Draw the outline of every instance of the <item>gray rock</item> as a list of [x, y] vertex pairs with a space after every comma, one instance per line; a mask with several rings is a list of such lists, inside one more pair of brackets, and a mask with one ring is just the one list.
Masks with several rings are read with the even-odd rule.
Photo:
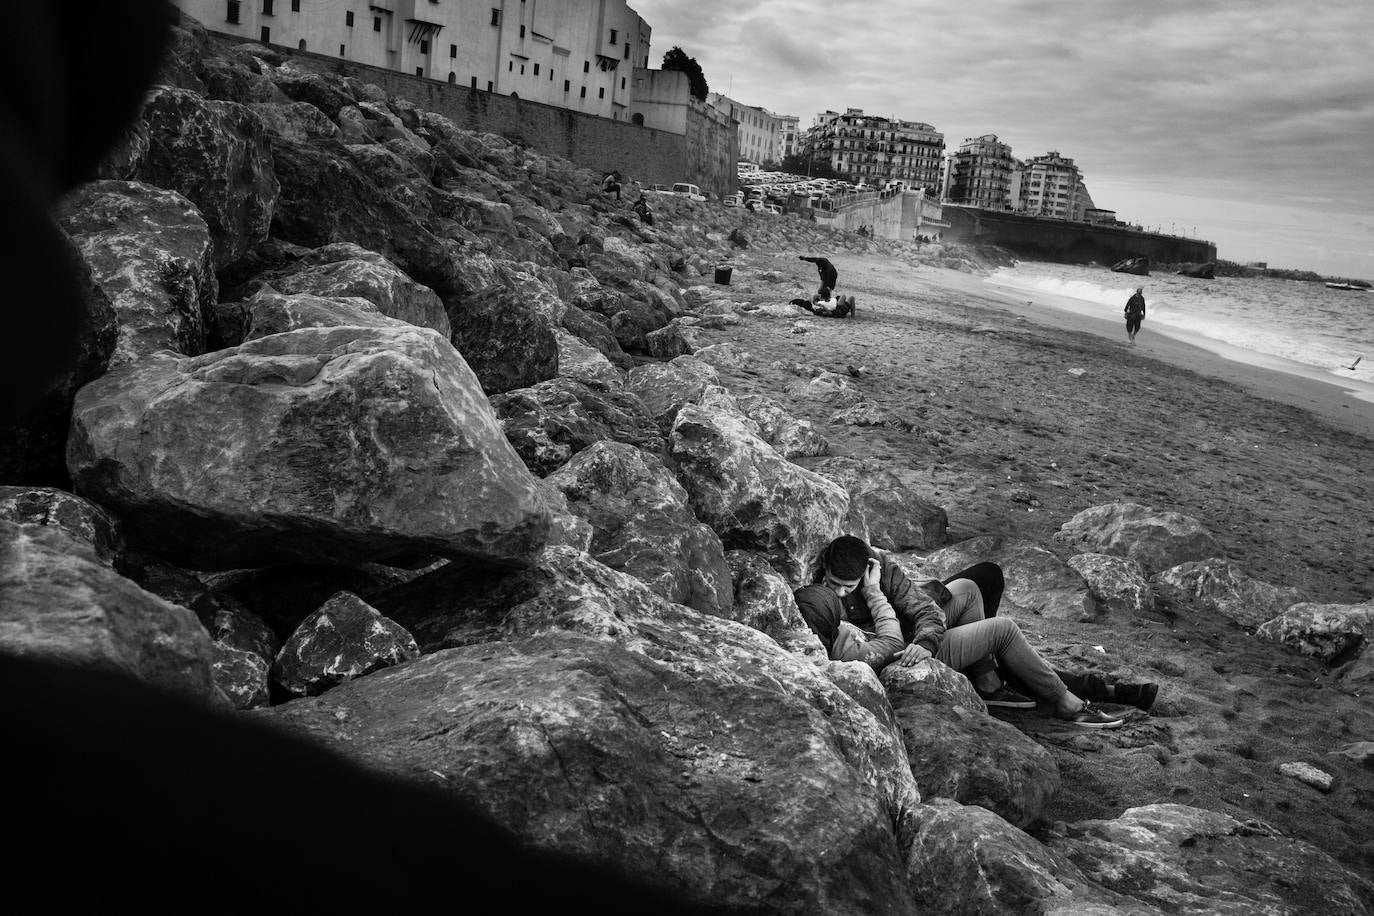
[[734, 399], [739, 411], [757, 425], [760, 437], [786, 458], [817, 457], [829, 453], [829, 443], [810, 421], [801, 420], [791, 415], [777, 402], [762, 395], [748, 394]]
[[708, 386], [718, 385], [720, 379], [714, 368], [689, 356], [682, 356], [665, 363], [650, 363], [634, 367], [627, 375], [626, 389], [641, 400], [664, 429], [670, 428], [679, 409], [685, 404], [695, 402]]
[[262, 288], [246, 304], [248, 315], [245, 331], [241, 343], [304, 328], [357, 327], [382, 328], [405, 328], [407, 323], [386, 317], [370, 302], [358, 297], [336, 298], [323, 298], [309, 294], [284, 295], [269, 288]]
[[345, 327], [304, 329], [276, 335], [195, 359], [167, 360], [110, 373], [83, 389], [77, 399], [68, 456], [77, 491], [119, 512], [123, 521], [160, 554], [191, 569], [221, 569], [295, 561], [345, 564], [422, 553], [508, 564], [525, 563], [542, 548], [549, 522], [529, 474], [502, 434], [477, 381], [451, 346], [433, 331], [410, 327], [386, 329]]
[[1157, 596], [1177, 608], [1181, 606], [1191, 607], [1203, 613], [1220, 613], [1245, 627], [1253, 628], [1279, 615], [1290, 606], [1307, 600], [1305, 593], [1296, 587], [1279, 586], [1252, 578], [1230, 561], [1220, 558], [1210, 558], [1200, 561], [1191, 561], [1168, 568], [1151, 577], [1151, 584]]
[[887, 665], [880, 677], [900, 725], [913, 776], [924, 799], [945, 798], [988, 809], [1016, 826], [1024, 827], [1038, 820], [1061, 785], [1058, 767], [1050, 753], [1015, 728], [987, 714], [985, 706], [966, 677], [932, 658], [913, 666]]
[[1356, 605], [1298, 603], [1262, 625], [1255, 631], [1257, 636], [1287, 645], [1308, 656], [1317, 658], [1326, 663], [1341, 663], [1356, 654], [1362, 654], [1367, 640], [1374, 631], [1374, 601]]
[[313, 105], [301, 102], [251, 102], [246, 106], [259, 117], [267, 131], [295, 142], [306, 142], [318, 139], [332, 139], [340, 136], [340, 128]]
[[215, 642], [212, 669], [215, 684], [229, 699], [235, 708], [242, 710], [264, 707], [270, 705], [269, 675], [269, 663], [256, 653]]
[[271, 669], [271, 681], [289, 695], [316, 696], [342, 683], [418, 657], [419, 649], [411, 634], [350, 592], [339, 592], [303, 621], [282, 647]]
[[624, 387], [625, 373], [614, 365], [602, 351], [560, 327], [554, 330], [558, 347], [558, 360], [560, 375], [594, 387]]
[[113, 567], [120, 557], [124, 547], [122, 531], [116, 518], [98, 505], [73, 494], [53, 488], [0, 486], [0, 520], [19, 525], [49, 526], [61, 530], [75, 540], [88, 546], [102, 563]]
[[[499, 641], [451, 649], [341, 685], [322, 698], [298, 700], [260, 713], [366, 763], [410, 779], [420, 778], [477, 805], [529, 843], [606, 861], [691, 899], [739, 910], [849, 914], [904, 914], [913, 911], [899, 850], [913, 827], [907, 815], [918, 801], [899, 739], [809, 663], [794, 658], [758, 631], [663, 601], [638, 581], [564, 548], [552, 548], [540, 561], [542, 588], [502, 614]], [[822, 775], [825, 792], [800, 791]], [[824, 867], [816, 867], [815, 850], [826, 849]]]
[[178, 192], [193, 202], [206, 222], [214, 242], [214, 262], [217, 269], [230, 264], [267, 237], [279, 193], [267, 131], [260, 116], [249, 107], [232, 102], [207, 100], [194, 92], [164, 87], [152, 90], [139, 116], [146, 126], [150, 145], [131, 175], [136, 180]]
[[1084, 552], [1102, 553], [1128, 557], [1139, 562], [1148, 576], [1187, 561], [1222, 556], [1221, 547], [1209, 532], [1195, 519], [1175, 512], [1159, 510], [1133, 503], [1111, 503], [1083, 510], [1063, 525], [1055, 538]]
[[1152, 615], [1155, 610], [1154, 594], [1141, 566], [1134, 560], [1104, 554], [1084, 553], [1071, 557], [1067, 564], [1083, 577], [1095, 602], [1097, 614], [1126, 619]]
[[[805, 624], [793, 596], [793, 589], [781, 575], [775, 571], [764, 556], [744, 549], [726, 551], [725, 559], [732, 578], [734, 603], [730, 618], [774, 637], [785, 644], [796, 641], [821, 645]], [[826, 654], [820, 650], [818, 657], [823, 660]]]
[[834, 482], [787, 461], [751, 431], [752, 421], [725, 410], [701, 408], [690, 404], [679, 409], [670, 434], [670, 452], [697, 515], [717, 532], [727, 547], [755, 550], [767, 556], [771, 564], [796, 587], [803, 583], [809, 565], [838, 531], [849, 506], [849, 496]]
[[1334, 786], [1334, 777], [1329, 774], [1310, 764], [1295, 761], [1283, 763], [1279, 767], [1279, 772], [1284, 775], [1298, 780], [1324, 793], [1329, 793]]
[[593, 525], [592, 556], [609, 567], [634, 575], [663, 597], [707, 613], [729, 617], [733, 601], [731, 580], [719, 537], [692, 514], [686, 492], [664, 465], [631, 445], [601, 441], [578, 453], [563, 467], [546, 478], [546, 482], [564, 492], [571, 510]]
[[56, 217], [80, 250], [97, 285], [113, 307], [118, 321], [118, 339], [108, 365], [114, 367], [139, 362], [160, 349], [192, 357], [205, 351], [207, 328], [218, 293], [212, 237], [197, 208], [181, 194], [137, 182], [97, 181], [81, 186], [61, 202]]
[[789, 397], [805, 401], [819, 409], [840, 410], [852, 407], [864, 400], [864, 395], [849, 379], [826, 370], [808, 381], [793, 384], [788, 390]]
[[104, 668], [135, 676], [151, 685], [211, 705], [219, 699], [212, 675], [213, 652], [210, 638], [193, 613], [145, 591], [98, 560], [93, 550], [56, 528], [0, 522], [0, 651], [10, 654]]
[[[1326, 854], [1305, 842], [1287, 837], [1259, 821], [1240, 822], [1223, 813], [1169, 804], [1160, 804], [1128, 809], [1116, 819], [1083, 821], [1063, 827], [1061, 835], [1048, 839], [1049, 850], [1069, 859], [1091, 883], [1128, 892], [1131, 901], [1172, 913], [1187, 912], [1244, 916], [1262, 912], [1356, 914], [1367, 912], [1360, 894], [1361, 882]], [[1122, 875], [1131, 875], [1129, 883], [1122, 882]]]
[[852, 496], [853, 512], [859, 515], [869, 533], [867, 540], [874, 546], [887, 550], [900, 551], [937, 548], [947, 543], [948, 516], [943, 508], [928, 501], [920, 494], [904, 485], [884, 488], [867, 489]]

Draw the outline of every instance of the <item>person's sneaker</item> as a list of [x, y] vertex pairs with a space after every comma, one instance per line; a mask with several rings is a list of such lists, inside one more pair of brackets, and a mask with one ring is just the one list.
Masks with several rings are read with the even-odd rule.
[[1057, 713], [1058, 717], [1069, 723], [1080, 727], [1093, 728], [1115, 728], [1124, 724], [1124, 718], [1105, 713], [1088, 702], [1084, 701], [1082, 708], [1073, 714]]
[[1004, 685], [991, 693], [985, 693], [977, 690], [979, 696], [987, 706], [1018, 709], [1034, 709], [1037, 705], [1035, 700], [1020, 694]]
[[1135, 706], [1144, 711], [1149, 711], [1153, 705], [1158, 695], [1159, 685], [1153, 682], [1125, 685], [1119, 684], [1114, 687], [1114, 699], [1121, 703]]

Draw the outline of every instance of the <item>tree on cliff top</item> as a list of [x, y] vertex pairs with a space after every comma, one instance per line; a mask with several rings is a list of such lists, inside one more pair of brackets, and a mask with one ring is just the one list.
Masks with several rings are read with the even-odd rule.
[[694, 57], [690, 57], [678, 46], [674, 46], [664, 54], [661, 69], [685, 72], [688, 76], [691, 95], [701, 101], [705, 101], [709, 91], [708, 83], [698, 62]]

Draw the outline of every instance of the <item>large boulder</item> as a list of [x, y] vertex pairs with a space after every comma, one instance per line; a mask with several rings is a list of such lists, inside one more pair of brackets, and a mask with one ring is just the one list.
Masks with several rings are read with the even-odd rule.
[[478, 290], [444, 293], [443, 299], [452, 329], [452, 340], [468, 361], [488, 395], [536, 384], [559, 375], [559, 350], [554, 331], [558, 322], [539, 310], [508, 277], [499, 271], [495, 282]]
[[1071, 621], [1089, 621], [1096, 616], [1095, 602], [1087, 584], [1080, 575], [1051, 552], [1029, 541], [997, 536], [984, 536], [963, 541], [934, 552], [923, 560], [893, 555], [907, 573], [918, 578], [945, 578], [977, 563], [987, 561], [999, 563], [1004, 573], [1006, 587], [998, 613], [1019, 617], [1038, 616]]
[[791, 586], [768, 562], [763, 555], [743, 550], [731, 550], [724, 555], [732, 578], [734, 603], [729, 617], [772, 636], [791, 651], [803, 650], [821, 660], [826, 658], [824, 648], [805, 623], [796, 604]]
[[794, 383], [788, 390], [788, 395], [797, 400], [806, 402], [817, 409], [840, 410], [853, 407], [863, 401], [865, 397], [861, 390], [846, 377], [827, 371], [823, 371], [811, 379]]
[[709, 386], [719, 385], [719, 378], [714, 368], [689, 356], [679, 356], [666, 363], [648, 363], [634, 367], [627, 374], [626, 389], [642, 400], [654, 417], [665, 430], [671, 427], [678, 411], [684, 404], [695, 402]]
[[995, 814], [977, 805], [963, 805], [944, 799], [931, 799], [920, 807], [918, 832], [908, 854], [908, 870], [924, 912], [941, 916], [1021, 916], [1032, 913], [1053, 916], [1151, 916], [1159, 911], [1132, 906], [1119, 909], [1110, 904], [1119, 896], [1088, 883], [1064, 855], [1058, 854]]
[[626, 374], [614, 365], [604, 353], [573, 334], [560, 327], [554, 330], [558, 348], [559, 373], [563, 377], [582, 382], [590, 386], [606, 388], [623, 386]]
[[332, 139], [340, 136], [340, 128], [314, 106], [301, 102], [252, 102], [246, 106], [259, 117], [267, 132], [297, 142], [307, 142], [314, 139]]
[[1090, 881], [1128, 894], [1132, 902], [1168, 913], [1200, 913], [1241, 916], [1259, 913], [1366, 914], [1367, 884], [1311, 844], [1285, 836], [1257, 820], [1239, 821], [1224, 813], [1172, 804], [1156, 804], [1128, 809], [1115, 819], [1082, 821], [1064, 826], [1048, 839], [1049, 852], [1070, 861]]
[[781, 455], [789, 460], [800, 457], [815, 457], [827, 454], [829, 450], [829, 443], [810, 421], [801, 420], [791, 415], [777, 402], [763, 395], [747, 394], [735, 398], [738, 409], [758, 426], [760, 438], [776, 449]]
[[853, 914], [908, 914], [914, 911], [900, 852], [913, 828], [907, 815], [919, 802], [900, 742], [886, 726], [807, 662], [796, 659], [759, 632], [664, 601], [638, 581], [565, 548], [553, 548], [540, 561], [542, 587], [500, 615], [496, 641], [444, 650], [336, 687], [324, 697], [303, 699], [254, 714], [327, 743], [341, 753], [406, 779], [420, 779], [475, 804], [530, 844], [607, 861], [693, 901], [708, 901], [735, 911]]
[[204, 352], [208, 325], [218, 294], [212, 237], [195, 205], [179, 193], [140, 183], [105, 180], [82, 185], [64, 199], [55, 214], [89, 266], [93, 280], [113, 307], [118, 321], [118, 339], [109, 363], [113, 367], [141, 361], [160, 349], [191, 357]]
[[285, 294], [304, 293], [326, 298], [359, 297], [371, 302], [383, 315], [421, 327], [433, 328], [446, 337], [451, 336], [451, 327], [443, 302], [434, 291], [414, 281], [383, 256], [350, 243], [338, 243], [315, 250], [287, 269], [271, 275], [267, 282], [277, 291]]
[[795, 588], [804, 582], [809, 565], [839, 530], [849, 506], [848, 494], [836, 483], [787, 461], [753, 432], [753, 422], [731, 411], [688, 404], [678, 411], [670, 435], [670, 452], [697, 515], [715, 530], [727, 548], [751, 549], [764, 554]]
[[88, 546], [100, 561], [113, 567], [123, 551], [123, 536], [117, 519], [101, 507], [72, 493], [48, 487], [18, 487], [0, 486], [0, 520], [20, 525], [50, 526], [63, 531], [75, 540]]
[[938, 548], [947, 542], [948, 516], [943, 508], [925, 499], [923, 495], [907, 486], [865, 489], [852, 495], [853, 513], [862, 518], [862, 525], [869, 533], [867, 540], [873, 545], [886, 550], [901, 551]]
[[77, 491], [115, 510], [150, 548], [191, 569], [222, 569], [296, 561], [347, 564], [420, 553], [521, 565], [538, 553], [547, 535], [548, 519], [530, 475], [506, 441], [474, 376], [450, 344], [433, 331], [416, 328], [302, 328], [194, 359], [164, 360], [111, 373], [81, 390], [75, 408], [68, 460]]
[[1127, 502], [1099, 505], [1080, 512], [1059, 528], [1056, 539], [1083, 552], [1111, 554], [1137, 560], [1149, 576], [1183, 562], [1221, 556], [1223, 552], [1215, 539], [1196, 519], [1178, 513]]
[[1088, 553], [1072, 556], [1067, 564], [1083, 577], [1094, 600], [1097, 614], [1124, 620], [1151, 616], [1155, 610], [1154, 594], [1141, 566], [1135, 560], [1105, 554]]
[[269, 674], [270, 668], [269, 663], [257, 654], [216, 641], [213, 645], [214, 659], [212, 667], [214, 682], [236, 709], [244, 710], [268, 706], [271, 701]]
[[531, 387], [518, 389], [492, 396], [491, 403], [508, 439], [529, 468], [538, 475], [547, 475], [578, 452], [597, 441], [608, 440], [635, 445], [654, 455], [662, 451], [664, 442], [661, 432], [641, 401], [621, 388], [612, 386], [592, 387], [578, 380], [560, 377]]
[[1210, 558], [1200, 561], [1190, 561], [1166, 569], [1151, 577], [1150, 583], [1158, 598], [1167, 602], [1175, 612], [1187, 607], [1204, 614], [1219, 613], [1248, 628], [1253, 628], [1281, 614], [1290, 606], [1308, 600], [1306, 594], [1297, 587], [1276, 585], [1252, 578], [1233, 563], [1221, 558]]
[[125, 672], [154, 686], [206, 703], [221, 703], [212, 675], [213, 651], [210, 638], [192, 612], [149, 593], [111, 570], [87, 547], [57, 528], [0, 522], [0, 652]]
[[419, 649], [412, 635], [352, 593], [339, 592], [303, 621], [283, 645], [271, 669], [271, 681], [288, 696], [316, 696], [344, 682], [419, 657]]
[[1012, 726], [989, 715], [968, 678], [932, 658], [913, 666], [888, 665], [880, 676], [900, 726], [913, 775], [924, 799], [945, 798], [986, 808], [1018, 827], [1026, 827], [1039, 819], [1061, 785], [1058, 768], [1051, 753]]
[[41, 486], [70, 486], [65, 463], [65, 445], [70, 423], [72, 401], [79, 388], [105, 371], [114, 352], [119, 331], [117, 315], [108, 297], [96, 281], [77, 246], [54, 230], [53, 236], [63, 240], [67, 259], [67, 272], [80, 292], [81, 301], [78, 321], [67, 331], [74, 346], [73, 357], [65, 371], [51, 375], [42, 387], [30, 382], [32, 397], [24, 410], [7, 410], [0, 427], [0, 483]]
[[1257, 628], [1257, 636], [1287, 645], [1306, 655], [1330, 664], [1341, 664], [1365, 652], [1366, 643], [1374, 633], [1374, 601], [1356, 605], [1297, 603]]
[[732, 605], [732, 584], [719, 537], [692, 514], [686, 492], [662, 462], [627, 444], [600, 441], [575, 455], [567, 464], [546, 478], [546, 482], [563, 492], [572, 511], [589, 521], [594, 531], [590, 553], [603, 564], [632, 575], [649, 585], [658, 595], [707, 613], [729, 617]]
[[140, 115], [150, 143], [130, 177], [141, 182], [176, 191], [194, 203], [205, 220], [214, 241], [214, 263], [218, 269], [236, 260], [267, 236], [279, 192], [267, 132], [260, 116], [248, 107], [234, 102], [207, 100], [195, 92], [161, 86], [150, 93]]
[[275, 173], [280, 182], [280, 192], [272, 218], [271, 233], [282, 240], [315, 249], [336, 242], [352, 242], [364, 249], [381, 254], [417, 282], [442, 294], [456, 282], [459, 244], [436, 236], [423, 222], [422, 216], [403, 205], [347, 155], [344, 146], [336, 140], [317, 140], [301, 143], [279, 136], [270, 137]]
[[283, 295], [270, 288], [263, 288], [243, 305], [247, 314], [241, 339], [238, 343], [305, 328], [321, 328], [346, 326], [378, 328], [405, 328], [406, 323], [384, 316], [371, 302], [358, 297], [336, 298], [324, 298], [308, 294]]

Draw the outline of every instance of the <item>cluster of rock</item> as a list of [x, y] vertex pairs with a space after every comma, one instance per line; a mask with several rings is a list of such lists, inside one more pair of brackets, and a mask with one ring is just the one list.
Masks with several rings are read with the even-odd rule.
[[[803, 245], [820, 237], [803, 223], [666, 199], [654, 228], [597, 192], [596, 175], [489, 135], [476, 135], [354, 79], [304, 70], [253, 44], [217, 51], [190, 25], [125, 142], [58, 215], [91, 279], [84, 359], [68, 382], [61, 437], [30, 437], [8, 462], [0, 491], [0, 649], [121, 669], [154, 685], [292, 727], [380, 770], [432, 781], [478, 805], [532, 843], [607, 860], [694, 898], [748, 911], [801, 913], [1250, 911], [1302, 902], [1278, 876], [1297, 863], [1321, 885], [1333, 912], [1358, 911], [1353, 878], [1316, 848], [1213, 812], [1162, 804], [1063, 827], [1046, 843], [1027, 835], [1060, 784], [1054, 758], [1019, 731], [991, 717], [964, 677], [933, 662], [876, 675], [865, 665], [828, 662], [791, 602], [821, 547], [841, 531], [866, 536], [918, 576], [942, 576], [976, 560], [998, 560], [1009, 573], [1005, 613], [1076, 620], [1151, 614], [1154, 590], [1168, 587], [1332, 661], [1358, 655], [1373, 609], [1304, 605], [1297, 594], [1246, 578], [1192, 520], [1127, 505], [1096, 507], [1067, 522], [1061, 536], [1085, 550], [1066, 563], [1044, 546], [988, 538], [947, 546], [945, 513], [891, 476], [830, 456], [823, 433], [767, 398], [732, 395], [719, 374], [752, 358], [732, 345], [701, 346], [700, 331], [771, 313], [698, 281], [753, 234]], [[803, 371], [805, 395], [834, 402], [837, 423], [888, 422], [843, 376]], [[875, 251], [893, 243], [852, 236], [844, 244]]]

